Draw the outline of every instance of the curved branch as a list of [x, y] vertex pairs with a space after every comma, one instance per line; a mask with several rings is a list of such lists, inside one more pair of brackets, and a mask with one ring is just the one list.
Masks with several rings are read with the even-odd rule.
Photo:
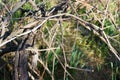
[[78, 20], [81, 25], [82, 25], [87, 29], [91, 31], [96, 35], [103, 41], [106, 43], [109, 49], [113, 54], [114, 52], [114, 54], [118, 59], [120, 62], [120, 56], [119, 58], [118, 53], [111, 45], [105, 34], [104, 32], [103, 34], [103, 30], [99, 27], [86, 21], [85, 21], [82, 19], [74, 15], [66, 13], [61, 13], [63, 14], [59, 14], [47, 17], [44, 21], [43, 19], [43, 22], [37, 26], [30, 30], [15, 36], [12, 38], [0, 44], [0, 47], [4, 46], [6, 44], [17, 38], [28, 34], [32, 32], [34, 32], [41, 28], [42, 25], [48, 20], [52, 18], [53, 18], [65, 15], [68, 16], [72, 17]]

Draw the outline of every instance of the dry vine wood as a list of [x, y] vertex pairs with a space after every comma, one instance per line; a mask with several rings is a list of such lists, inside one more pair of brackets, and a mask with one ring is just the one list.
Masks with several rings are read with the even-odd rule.
[[[16, 35], [11, 38], [7, 40], [2, 42], [0, 45], [0, 47], [1, 47], [14, 40], [19, 37], [23, 37], [22, 40], [21, 44], [19, 46], [15, 56], [15, 80], [19, 80], [17, 79], [23, 80], [27, 80], [28, 78], [27, 63], [28, 63], [27, 60], [29, 52], [27, 51], [26, 50], [27, 47], [31, 47], [34, 39], [33, 35], [34, 36], [32, 33], [36, 31], [41, 28], [42, 25], [48, 20], [52, 18], [53, 18], [61, 16], [65, 16], [63, 15], [67, 16], [77, 19], [81, 25], [82, 25], [87, 29], [91, 31], [96, 35], [103, 41], [107, 44], [108, 47], [115, 56], [120, 60], [118, 53], [114, 48], [115, 47], [112, 47], [107, 35], [105, 33], [103, 30], [104, 29], [99, 28], [99, 27], [84, 20], [74, 15], [66, 13], [61, 13], [63, 14], [58, 14], [46, 17], [47, 18], [44, 18], [43, 22], [40, 22], [42, 23], [32, 29], [26, 31], [20, 34]], [[25, 2], [21, 2], [20, 1], [21, 5], [15, 8], [11, 11], [11, 15], [12, 14], [20, 8], [22, 4], [23, 5], [26, 1], [26, 0], [23, 1]], [[30, 26], [35, 24], [39, 22], [38, 20], [37, 22], [33, 23], [29, 24], [31, 25], [24, 26], [24, 28], [29, 28]], [[8, 17], [5, 21], [5, 22], [9, 21], [10, 17]], [[5, 33], [4, 31], [2, 35]], [[3, 26], [4, 28], [4, 23]], [[19, 68], [17, 67], [20, 66]], [[57, 56], [56, 54], [55, 56]]]
[[99, 27], [86, 21], [85, 21], [82, 19], [74, 15], [66, 13], [61, 13], [63, 14], [58, 14], [51, 16], [50, 16], [46, 18], [45, 19], [41, 24], [28, 31], [27, 31], [15, 36], [12, 38], [0, 44], [0, 48], [1, 47], [6, 44], [12, 41], [17, 38], [28, 34], [32, 32], [34, 32], [41, 28], [42, 25], [48, 20], [52, 18], [54, 18], [58, 16], [63, 16], [64, 15], [72, 17], [78, 20], [81, 25], [82, 25], [87, 29], [91, 31], [96, 35], [103, 41], [107, 44], [111, 52], [114, 53], [114, 54], [118, 59], [120, 62], [120, 58], [117, 51], [113, 48], [115, 47], [112, 47], [107, 37], [103, 32], [103, 30]]
[[7, 28], [10, 22], [10, 20], [13, 14], [22, 6], [28, 1], [25, 0], [18, 2], [14, 7], [12, 10], [11, 9], [7, 15], [8, 16], [3, 19], [3, 15], [1, 15], [2, 21], [1, 25], [2, 23], [2, 32], [0, 38], [1, 36], [0, 41], [1, 42], [2, 42], [2, 38], [3, 39], [6, 32], [6, 28]]
[[14, 77], [15, 75], [15, 80], [28, 80], [28, 59], [30, 52], [26, 50], [26, 48], [31, 47], [35, 46], [34, 45], [34, 43], [35, 35], [32, 33], [29, 34], [24, 36], [20, 45], [19, 46], [17, 52], [16, 50], [15, 59], [15, 73]]

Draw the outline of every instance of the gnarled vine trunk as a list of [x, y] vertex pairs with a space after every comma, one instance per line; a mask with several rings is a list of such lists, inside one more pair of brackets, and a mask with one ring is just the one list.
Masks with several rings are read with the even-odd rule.
[[15, 55], [15, 80], [28, 80], [28, 57], [30, 52], [26, 50], [26, 48], [31, 47], [32, 47], [34, 42], [33, 43], [34, 39], [34, 34], [30, 33], [29, 35], [23, 37], [23, 39], [20, 45], [19, 46], [17, 51]]

